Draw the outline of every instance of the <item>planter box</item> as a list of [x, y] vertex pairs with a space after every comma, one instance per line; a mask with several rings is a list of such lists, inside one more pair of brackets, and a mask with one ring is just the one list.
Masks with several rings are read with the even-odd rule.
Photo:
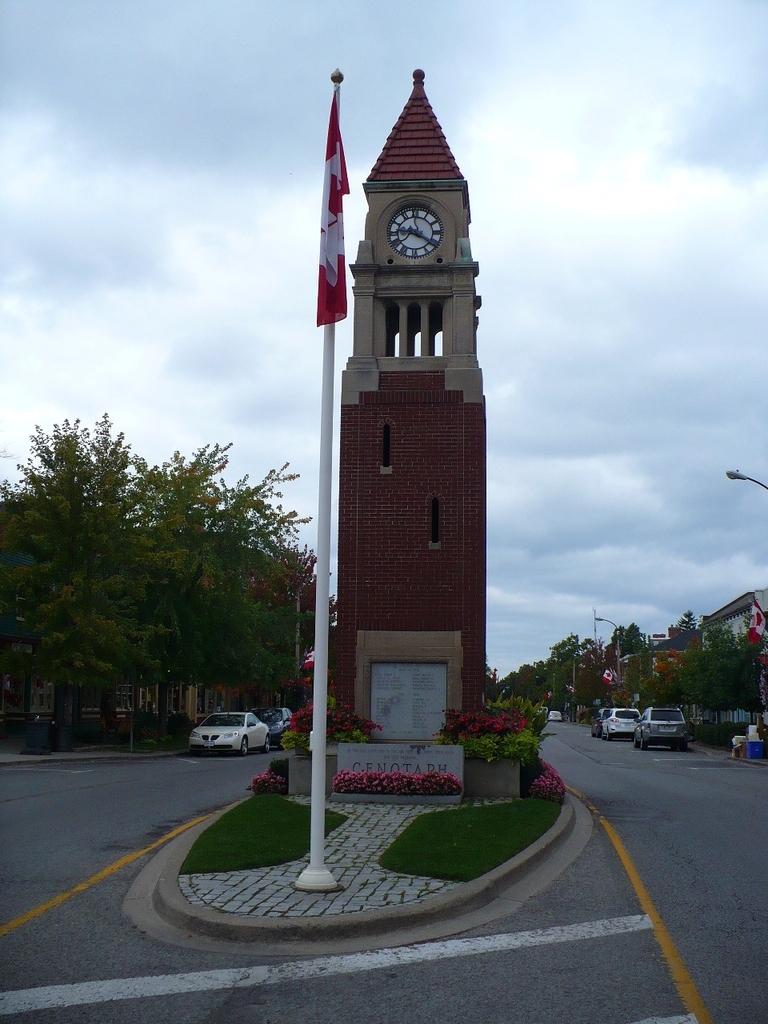
[[462, 799], [461, 794], [451, 795], [412, 795], [331, 793], [330, 798], [331, 802], [346, 803], [411, 805], [458, 805]]
[[464, 763], [464, 796], [480, 798], [520, 798], [520, 763], [506, 760], [487, 762], [482, 760], [466, 759]]
[[[289, 768], [288, 791], [289, 795], [310, 795], [311, 791], [312, 761], [312, 755], [299, 755], [295, 754], [288, 757]], [[333, 778], [337, 770], [337, 752], [326, 753], [326, 796], [330, 795]]]

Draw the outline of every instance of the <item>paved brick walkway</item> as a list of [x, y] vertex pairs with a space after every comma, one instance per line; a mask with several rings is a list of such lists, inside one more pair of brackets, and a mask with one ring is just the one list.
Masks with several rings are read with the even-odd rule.
[[[379, 856], [416, 816], [439, 809], [433, 807], [372, 804], [332, 804], [332, 809], [348, 815], [347, 821], [326, 838], [325, 863], [344, 890], [332, 893], [304, 893], [294, 888], [294, 882], [309, 860], [309, 854], [300, 860], [267, 868], [211, 874], [180, 875], [179, 884], [182, 892], [192, 905], [203, 905], [232, 914], [279, 918], [328, 916], [402, 906], [456, 887], [459, 883], [399, 874], [382, 869], [377, 862]], [[310, 798], [293, 798], [308, 803]]]

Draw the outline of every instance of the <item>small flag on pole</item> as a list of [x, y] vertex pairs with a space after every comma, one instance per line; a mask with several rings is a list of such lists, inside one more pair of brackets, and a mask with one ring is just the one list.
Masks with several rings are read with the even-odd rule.
[[314, 649], [309, 651], [305, 652], [301, 665], [301, 670], [309, 670], [314, 669], [315, 653]]
[[611, 685], [613, 681], [614, 677], [613, 671], [608, 667], [604, 672], [602, 677], [603, 681], [606, 685]]
[[748, 638], [750, 642], [755, 644], [759, 643], [765, 628], [765, 617], [762, 608], [755, 597], [752, 604], [748, 634]]
[[335, 90], [332, 101], [327, 141], [321, 227], [321, 240], [318, 295], [317, 326], [338, 322], [347, 316], [347, 303], [342, 205], [342, 197], [350, 192], [339, 123], [338, 90]]

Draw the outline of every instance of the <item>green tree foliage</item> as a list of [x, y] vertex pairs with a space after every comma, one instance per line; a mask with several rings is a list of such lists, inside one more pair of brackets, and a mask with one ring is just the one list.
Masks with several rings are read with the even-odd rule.
[[283, 496], [277, 487], [296, 478], [282, 470], [272, 470], [259, 485], [251, 486], [246, 478], [229, 487], [222, 476], [228, 464], [228, 446], [213, 445], [199, 450], [189, 461], [177, 452], [169, 463], [145, 470], [141, 512], [153, 554], [152, 570], [141, 611], [146, 640], [145, 667], [160, 687], [160, 708], [165, 707], [164, 690], [170, 683], [198, 681], [209, 684], [243, 685], [257, 678], [269, 686], [292, 674], [296, 611], [286, 601], [272, 599], [276, 592], [282, 597], [288, 583], [284, 570], [287, 546], [293, 541], [298, 520], [296, 512], [286, 512], [275, 501]]
[[763, 643], [758, 645], [750, 643], [746, 633], [735, 634], [727, 624], [715, 623], [704, 631], [701, 644], [690, 645], [682, 655], [681, 685], [692, 702], [704, 708], [716, 711], [735, 709], [757, 712], [761, 708], [758, 686], [760, 667], [758, 657], [763, 648]]
[[[136, 674], [160, 687], [160, 729], [164, 729], [165, 692], [169, 683], [277, 684], [294, 673], [297, 612], [295, 599], [297, 513], [282, 509], [280, 486], [296, 478], [281, 467], [253, 486], [244, 478], [231, 487], [224, 481], [229, 446], [206, 446], [188, 460], [177, 452], [168, 463], [151, 468], [133, 453], [105, 414], [92, 433], [77, 421], [55, 426], [49, 436], [38, 428], [18, 483], [1, 485], [3, 548], [32, 556], [24, 564], [4, 567], [0, 585], [5, 606], [23, 597], [28, 627], [42, 634], [38, 670], [59, 684], [106, 684], [122, 673]], [[305, 586], [314, 560], [307, 552], [300, 570]]]
[[105, 415], [92, 431], [66, 420], [48, 436], [38, 427], [31, 439], [31, 453], [27, 463], [18, 467], [22, 476], [17, 484], [1, 484], [3, 548], [31, 556], [27, 565], [6, 567], [1, 580], [4, 603], [8, 607], [18, 595], [24, 600], [26, 627], [46, 635], [39, 653], [39, 670], [53, 680], [67, 684], [99, 682], [119, 671], [139, 638], [136, 614], [147, 580], [147, 540], [140, 527], [138, 512], [141, 468], [121, 433], [113, 438], [110, 420]]
[[614, 632], [612, 638], [612, 644], [615, 645], [618, 638], [622, 656], [634, 654], [640, 654], [648, 650], [650, 642], [646, 634], [642, 633], [638, 626], [633, 622], [626, 627], [620, 626]]
[[698, 617], [689, 609], [684, 612], [675, 624], [676, 628], [686, 631], [698, 628], [699, 622]]

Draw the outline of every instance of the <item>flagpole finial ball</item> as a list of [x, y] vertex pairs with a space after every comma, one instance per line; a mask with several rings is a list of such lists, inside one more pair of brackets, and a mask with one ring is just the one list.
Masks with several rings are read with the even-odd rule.
[[425, 72], [420, 69], [416, 69], [413, 73], [413, 80], [415, 84], [423, 85], [425, 78]]
[[343, 82], [344, 78], [342, 73], [338, 68], [331, 74], [330, 78], [333, 84], [337, 86]]

